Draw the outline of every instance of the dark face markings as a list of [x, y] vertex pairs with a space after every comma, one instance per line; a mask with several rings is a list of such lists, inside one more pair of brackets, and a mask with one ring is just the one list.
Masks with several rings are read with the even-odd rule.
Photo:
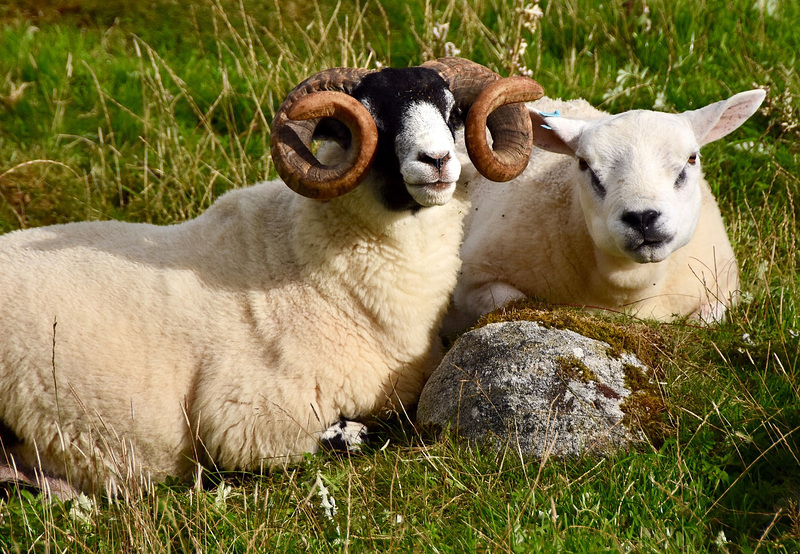
[[376, 193], [382, 202], [388, 209], [397, 211], [418, 210], [422, 207], [409, 194], [400, 171], [400, 164], [396, 154], [395, 139], [402, 132], [407, 121], [406, 115], [412, 104], [422, 102], [432, 105], [439, 111], [454, 137], [455, 130], [463, 125], [461, 114], [455, 109], [453, 100], [446, 83], [435, 71], [427, 68], [414, 67], [401, 69], [390, 68], [366, 75], [353, 92], [353, 96], [367, 107], [375, 120], [379, 135], [378, 148], [373, 168], [374, 175], [378, 176]]
[[585, 160], [579, 157], [578, 161], [580, 170], [584, 172], [589, 172], [591, 182], [592, 186], [595, 191], [601, 198], [605, 196], [606, 192], [605, 188], [600, 181], [598, 177]]

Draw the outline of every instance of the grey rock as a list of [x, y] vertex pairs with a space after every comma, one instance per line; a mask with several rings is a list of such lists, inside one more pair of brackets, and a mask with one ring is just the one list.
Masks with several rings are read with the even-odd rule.
[[612, 355], [608, 343], [591, 339], [568, 330], [549, 329], [529, 321], [490, 324], [462, 335], [427, 382], [418, 404], [417, 423], [443, 429], [449, 427], [470, 441], [501, 446], [509, 442], [525, 456], [544, 457], [550, 455], [579, 455], [589, 452], [605, 455], [642, 438], [624, 426], [621, 404], [632, 393], [625, 385], [625, 365], [647, 372], [646, 367], [632, 354]]

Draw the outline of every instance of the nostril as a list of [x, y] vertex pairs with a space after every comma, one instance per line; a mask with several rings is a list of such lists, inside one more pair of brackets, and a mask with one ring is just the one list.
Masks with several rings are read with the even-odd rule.
[[660, 215], [660, 213], [654, 210], [646, 210], [644, 211], [631, 211], [627, 212], [622, 215], [622, 221], [631, 227], [643, 232], [649, 229]]
[[449, 153], [442, 155], [431, 155], [423, 153], [420, 153], [418, 157], [419, 161], [435, 167], [437, 171], [441, 171], [445, 163], [449, 162], [451, 155]]

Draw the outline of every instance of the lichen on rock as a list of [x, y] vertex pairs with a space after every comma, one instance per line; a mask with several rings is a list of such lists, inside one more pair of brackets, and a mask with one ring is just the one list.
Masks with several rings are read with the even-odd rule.
[[623, 405], [632, 395], [625, 376], [636, 368], [640, 377], [648, 374], [648, 368], [634, 356], [605, 342], [592, 339], [566, 329], [549, 328], [532, 321], [510, 321], [488, 324], [461, 336], [428, 381], [419, 402], [417, 417], [419, 423], [441, 429], [449, 428], [471, 442], [501, 446], [512, 442], [514, 449], [527, 456], [605, 454], [624, 448], [645, 438], [639, 427], [629, 428], [626, 424], [630, 419], [623, 410]]

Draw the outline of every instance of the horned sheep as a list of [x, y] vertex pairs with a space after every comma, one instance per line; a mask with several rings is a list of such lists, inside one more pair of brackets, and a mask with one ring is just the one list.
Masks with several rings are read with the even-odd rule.
[[[0, 436], [5, 454], [0, 475], [31, 476], [33, 470], [81, 491], [115, 493], [137, 483], [145, 486], [171, 475], [187, 481], [201, 463], [224, 470], [253, 470], [290, 461], [315, 450], [324, 431], [341, 420], [374, 414], [391, 405], [414, 404], [425, 380], [441, 359], [438, 330], [457, 278], [465, 199], [455, 188], [461, 167], [454, 149], [454, 130], [466, 121], [467, 146], [480, 172], [495, 180], [508, 180], [524, 169], [532, 142], [530, 120], [521, 102], [541, 97], [541, 87], [526, 78], [502, 78], [474, 62], [450, 57], [411, 68], [376, 71], [342, 68], [323, 71], [298, 85], [279, 108], [272, 127], [272, 156], [282, 179], [227, 193], [195, 220], [169, 226], [115, 222], [83, 222], [12, 232], [0, 239]], [[486, 144], [487, 125], [495, 140], [493, 150]], [[315, 157], [311, 144], [326, 138]]]
[[445, 326], [447, 332], [470, 325], [481, 315], [525, 297], [535, 297], [551, 303], [577, 305], [633, 313], [640, 317], [668, 320], [689, 316], [711, 323], [722, 319], [739, 286], [737, 263], [717, 204], [701, 170], [699, 148], [734, 131], [755, 112], [765, 97], [764, 90], [752, 90], [692, 111], [674, 114], [637, 110], [611, 115], [596, 109], [583, 100], [560, 101], [545, 97], [528, 105], [534, 124], [534, 149], [528, 168], [514, 181], [492, 188], [465, 167], [461, 180], [469, 186], [472, 208], [465, 225], [462, 270]]

